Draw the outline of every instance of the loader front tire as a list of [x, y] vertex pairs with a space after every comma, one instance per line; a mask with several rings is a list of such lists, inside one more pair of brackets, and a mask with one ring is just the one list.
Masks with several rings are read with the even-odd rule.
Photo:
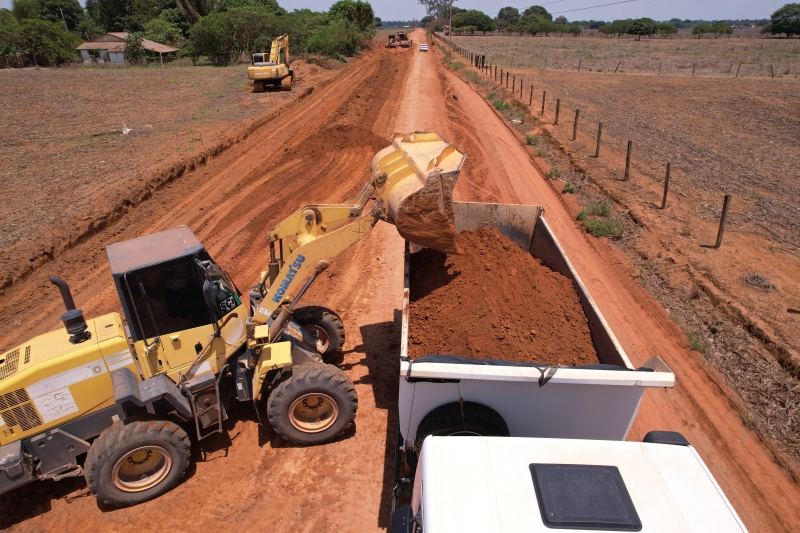
[[323, 350], [321, 354], [323, 361], [328, 362], [337, 356], [341, 354], [345, 341], [345, 334], [343, 322], [336, 312], [320, 304], [310, 303], [297, 307], [294, 311], [294, 320], [302, 326], [320, 342]]
[[274, 430], [283, 438], [297, 444], [319, 444], [336, 438], [352, 425], [358, 406], [358, 400], [353, 383], [343, 371], [331, 365], [310, 363], [293, 367], [291, 377], [278, 385], [271, 393], [268, 400], [267, 409], [268, 418]]
[[415, 448], [419, 454], [424, 440], [427, 436], [509, 436], [508, 426], [500, 414], [493, 409], [481, 403], [464, 401], [462, 406], [458, 401], [442, 405], [429, 412], [421, 421], [417, 430]]
[[173, 488], [183, 476], [189, 464], [190, 456], [190, 441], [185, 431], [177, 425], [168, 421], [138, 421], [125, 425], [119, 422], [104, 430], [94, 442], [87, 455], [84, 474], [88, 487], [97, 499], [107, 504], [120, 507], [134, 505], [159, 496]]

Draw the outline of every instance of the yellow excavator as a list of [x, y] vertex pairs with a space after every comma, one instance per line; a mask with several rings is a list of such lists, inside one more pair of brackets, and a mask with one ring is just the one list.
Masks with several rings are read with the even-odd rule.
[[336, 312], [318, 304], [300, 304], [303, 294], [336, 255], [360, 240], [381, 220], [394, 224], [401, 235], [414, 244], [450, 251], [455, 249], [452, 193], [465, 156], [435, 133], [395, 134], [391, 145], [375, 154], [364, 190], [343, 204], [305, 205], [267, 232], [270, 261], [245, 303], [242, 292], [188, 227], [182, 226], [106, 246], [106, 250], [124, 318], [116, 312], [86, 320], [63, 279], [50, 278], [59, 288], [67, 310], [60, 316], [64, 327], [23, 343], [0, 356], [0, 494], [32, 481], [84, 476], [90, 489], [101, 502], [117, 506], [132, 505], [161, 495], [177, 484], [189, 464], [191, 443], [187, 431], [196, 433], [197, 442], [222, 431], [230, 401], [253, 402], [260, 421], [265, 414], [275, 433], [296, 444], [319, 444], [343, 435], [356, 416], [357, 398], [353, 383], [342, 370], [327, 363], [342, 350], [345, 328]]
[[294, 84], [294, 70], [290, 68], [289, 47], [289, 38], [286, 33], [272, 40], [270, 53], [260, 52], [252, 55], [252, 64], [248, 69], [248, 78], [254, 81], [254, 92], [264, 92], [268, 86], [277, 87], [285, 91], [291, 91]]

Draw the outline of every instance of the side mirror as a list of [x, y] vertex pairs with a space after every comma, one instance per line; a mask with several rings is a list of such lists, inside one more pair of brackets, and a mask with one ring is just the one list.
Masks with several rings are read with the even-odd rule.
[[389, 533], [413, 533], [414, 531], [415, 523], [413, 513], [411, 506], [407, 505], [399, 508], [394, 511], [391, 516], [391, 521]]

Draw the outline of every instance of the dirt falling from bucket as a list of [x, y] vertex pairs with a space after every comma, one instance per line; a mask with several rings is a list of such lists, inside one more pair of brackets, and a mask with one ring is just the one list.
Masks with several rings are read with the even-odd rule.
[[481, 359], [495, 359], [569, 366], [599, 363], [592, 341], [587, 320], [570, 280], [546, 267], [493, 228], [459, 233], [455, 239], [463, 255], [447, 254], [437, 250], [426, 249], [412, 255], [410, 269], [410, 302], [409, 354], [414, 358], [430, 354], [455, 354]]
[[453, 218], [452, 191], [455, 184], [455, 177], [442, 175], [435, 179], [428, 180], [424, 187], [416, 191], [404, 199], [399, 207], [394, 220], [398, 233], [408, 241], [425, 247], [456, 254], [460, 253], [456, 240], [456, 230]]

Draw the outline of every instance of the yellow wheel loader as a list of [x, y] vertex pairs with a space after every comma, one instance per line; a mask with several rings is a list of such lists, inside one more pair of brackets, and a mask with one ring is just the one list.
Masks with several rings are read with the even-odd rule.
[[252, 54], [252, 64], [248, 69], [248, 78], [254, 81], [254, 92], [264, 92], [268, 86], [275, 87], [285, 91], [291, 91], [294, 84], [294, 70], [290, 68], [289, 47], [289, 36], [285, 34], [273, 39], [270, 53], [263, 52]]
[[194, 432], [198, 441], [222, 431], [230, 401], [253, 402], [258, 414], [260, 398], [265, 400], [267, 418], [277, 434], [295, 443], [318, 444], [338, 437], [353, 423], [358, 405], [354, 385], [342, 370], [324, 362], [342, 350], [345, 330], [337, 313], [319, 304], [300, 304], [301, 297], [334, 256], [365, 237], [380, 219], [394, 224], [401, 235], [418, 245], [453, 251], [455, 244], [452, 193], [465, 156], [435, 133], [396, 134], [391, 145], [374, 156], [366, 185], [359, 194], [342, 204], [304, 206], [266, 233], [271, 258], [258, 283], [249, 290], [249, 306], [228, 273], [212, 258], [189, 228], [183, 226], [109, 245], [106, 250], [124, 318], [115, 312], [87, 320], [75, 305], [66, 282], [56, 277], [50, 280], [59, 287], [67, 311], [60, 315], [65, 327], [23, 343], [0, 356], [0, 494], [33, 481], [83, 476], [97, 499], [115, 506], [133, 505], [165, 493], [179, 481], [188, 467], [191, 443], [187, 432]]

